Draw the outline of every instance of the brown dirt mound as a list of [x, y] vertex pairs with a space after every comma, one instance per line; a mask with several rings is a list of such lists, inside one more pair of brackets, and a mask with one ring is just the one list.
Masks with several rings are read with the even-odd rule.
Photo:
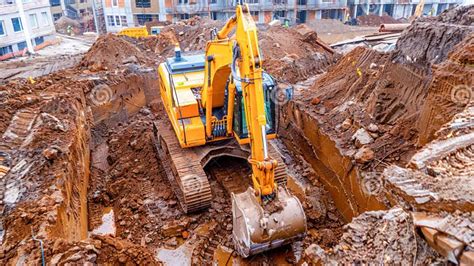
[[474, 32], [474, 27], [472, 26], [474, 22], [474, 6], [464, 6], [446, 11], [436, 17], [419, 18], [406, 29], [398, 41], [392, 58], [395, 62], [411, 64], [416, 64], [420, 67], [424, 65], [427, 69], [432, 64], [440, 63], [445, 60], [453, 47]]
[[80, 63], [80, 66], [87, 67], [92, 70], [113, 69], [120, 67], [127, 61], [138, 63], [147, 63], [147, 57], [141, 50], [131, 43], [122, 38], [112, 34], [108, 34], [103, 36], [102, 36], [97, 40], [84, 57]]
[[[337, 57], [323, 48], [307, 36], [312, 36], [307, 31], [303, 31], [307, 34], [300, 34], [297, 28], [286, 28], [275, 26], [259, 32], [260, 47], [263, 53], [264, 61], [264, 68], [271, 74], [279, 79], [293, 84], [307, 79], [326, 70], [328, 66], [335, 62]], [[316, 39], [321, 42], [316, 36], [316, 32], [312, 31]]]
[[[454, 49], [461, 51], [452, 54], [452, 58], [439, 65], [434, 66], [435, 79], [432, 81], [431, 69], [415, 64], [406, 64], [391, 61], [401, 53], [401, 48], [392, 56], [363, 48], [357, 48], [345, 56], [314, 84], [312, 88], [298, 96], [307, 105], [307, 109], [324, 121], [323, 126], [328, 132], [332, 132], [342, 140], [341, 147], [351, 149], [354, 144], [353, 134], [361, 127], [368, 129], [370, 123], [377, 124], [380, 129], [376, 132], [371, 132], [372, 139], [369, 145], [379, 160], [401, 164], [407, 163], [414, 151], [419, 137], [418, 124], [424, 132], [429, 125], [431, 134], [440, 128], [442, 122], [448, 120], [462, 109], [456, 108], [444, 108], [441, 113], [447, 118], [439, 118], [440, 123], [434, 123], [430, 120], [422, 120], [433, 114], [430, 108], [435, 108], [436, 104], [427, 102], [429, 93], [431, 97], [442, 98], [454, 105], [449, 97], [450, 88], [460, 84], [471, 86], [472, 82], [471, 75], [466, 75], [466, 71], [471, 73], [470, 58], [470, 37], [466, 36], [465, 42], [454, 48], [462, 39], [453, 38], [442, 45], [443, 49], [440, 53], [447, 54]], [[413, 26], [405, 32], [405, 36], [415, 36], [414, 31], [421, 35], [435, 31], [440, 27], [436, 23], [431, 26], [427, 24], [423, 25], [424, 31], [420, 33], [418, 28]], [[438, 44], [451, 37], [432, 35], [433, 39], [429, 42], [423, 41], [422, 43]], [[407, 47], [407, 42], [413, 44], [412, 40], [402, 37], [397, 43], [397, 47]], [[426, 47], [425, 53], [429, 55], [434, 54], [440, 47], [432, 45]], [[449, 25], [444, 28], [446, 32], [463, 28], [458, 25]], [[419, 114], [426, 105], [423, 117]], [[442, 63], [442, 56], [434, 60]], [[382, 166], [381, 162], [374, 162], [375, 166]], [[461, 8], [466, 13], [471, 9]], [[434, 89], [441, 86], [446, 89]], [[319, 101], [313, 101], [316, 97]], [[410, 51], [416, 50], [412, 47]]]
[[399, 21], [398, 21], [392, 17], [387, 15], [377, 16], [379, 15], [370, 14], [368, 15], [358, 16], [357, 19], [359, 25], [366, 26], [378, 26], [382, 24], [388, 24], [399, 23]]
[[421, 110], [421, 117], [417, 127], [420, 132], [419, 146], [421, 146], [433, 140], [435, 132], [444, 124], [450, 120], [455, 114], [460, 112], [465, 109], [468, 104], [474, 102], [474, 34], [473, 34], [457, 45], [449, 55], [448, 60], [442, 63], [435, 68], [433, 74], [433, 79], [431, 82], [426, 100]]

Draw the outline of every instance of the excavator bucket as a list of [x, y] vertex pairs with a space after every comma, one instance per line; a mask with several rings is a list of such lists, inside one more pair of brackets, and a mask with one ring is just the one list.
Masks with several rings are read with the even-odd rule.
[[233, 233], [233, 239], [235, 248], [241, 257], [246, 257], [288, 244], [303, 238], [306, 231], [306, 218], [300, 201], [294, 196], [289, 193], [285, 187], [279, 185], [277, 195], [268, 206], [262, 207], [257, 200], [253, 188], [250, 188], [245, 192], [238, 194], [232, 193]]

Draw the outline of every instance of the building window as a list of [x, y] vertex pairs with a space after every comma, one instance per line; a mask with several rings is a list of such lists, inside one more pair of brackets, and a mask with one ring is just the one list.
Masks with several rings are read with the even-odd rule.
[[42, 44], [44, 42], [44, 38], [45, 37], [42, 36], [34, 38], [35, 44], [36, 46]]
[[56, 13], [52, 15], [54, 16], [53, 17], [54, 21], [57, 21], [60, 17], [61, 19], [62, 14], [60, 13]]
[[189, 0], [178, 0], [178, 4], [185, 4], [189, 3]]
[[12, 21], [14, 32], [19, 32], [23, 30], [22, 21], [21, 23], [21, 18], [18, 17], [10, 19], [12, 20]]
[[24, 50], [27, 46], [27, 45], [26, 41], [22, 41], [24, 42], [21, 42], [17, 44], [18, 48], [19, 52], [20, 51]]
[[29, 16], [30, 24], [32, 29], [38, 28], [38, 22], [36, 14], [30, 14]]
[[3, 20], [0, 20], [0, 36], [5, 36], [6, 34], [6, 33]]
[[210, 4], [216, 4], [217, 2], [217, 0], [210, 0]]
[[86, 0], [80, 0], [80, 3], [86, 3], [88, 1]]
[[124, 27], [128, 26], [127, 19], [127, 17], [125, 16], [121, 16], [121, 23], [122, 27]]
[[149, 0], [136, 0], [136, 7], [139, 8], [150, 8], [151, 6], [151, 1]]
[[114, 16], [107, 16], [107, 22], [109, 26], [115, 26]]
[[259, 0], [247, 0], [247, 3], [251, 4], [255, 3], [259, 3]]
[[117, 26], [120, 26], [121, 25], [120, 20], [120, 16], [115, 16], [115, 22]]
[[118, 7], [118, 0], [112, 0], [112, 6], [114, 7]]
[[301, 10], [303, 11], [298, 11], [297, 14], [297, 23], [304, 23], [306, 22], [306, 18], [307, 14], [306, 10]]
[[85, 14], [86, 10], [84, 9], [80, 9], [80, 14], [83, 15]]
[[179, 18], [182, 19], [189, 19], [190, 17], [190, 15], [188, 14], [179, 14]]
[[138, 24], [141, 25], [145, 25], [145, 23], [153, 20], [152, 15], [150, 14], [137, 14], [136, 16]]
[[50, 0], [50, 5], [54, 7], [55, 6], [60, 6], [60, 0]]
[[286, 4], [286, 0], [273, 0], [273, 4], [278, 5], [285, 5]]
[[6, 54], [12, 53], [13, 51], [12, 47], [10, 44], [9, 46], [1, 47], [0, 48], [0, 56], [2, 56]]
[[42, 25], [45, 26], [49, 26], [49, 17], [47, 12], [43, 12], [41, 13], [42, 17]]
[[286, 11], [282, 10], [278, 11], [274, 11], [274, 18], [278, 19], [279, 18], [285, 18], [286, 16]]
[[298, 5], [307, 5], [307, 0], [299, 0], [297, 1]]
[[250, 11], [250, 13], [253, 17], [257, 17], [258, 19], [259, 13], [258, 11]]

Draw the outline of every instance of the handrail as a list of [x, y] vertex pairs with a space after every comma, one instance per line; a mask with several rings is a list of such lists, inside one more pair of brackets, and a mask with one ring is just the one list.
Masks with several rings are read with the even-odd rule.
[[181, 110], [179, 101], [172, 77], [171, 73], [169, 73], [169, 78], [171, 86], [172, 91], [174, 92], [174, 96], [176, 100], [178, 107], [179, 114], [182, 126], [183, 127], [184, 143], [187, 144], [186, 136], [186, 132], [185, 127]]

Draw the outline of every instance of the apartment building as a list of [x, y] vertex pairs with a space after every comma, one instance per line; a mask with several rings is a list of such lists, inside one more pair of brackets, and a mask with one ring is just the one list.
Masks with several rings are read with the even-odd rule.
[[103, 0], [102, 5], [103, 6], [104, 18], [107, 32], [117, 32], [123, 28], [134, 27], [135, 25], [133, 17], [131, 1], [129, 0]]
[[[413, 15], [417, 5], [419, 4], [420, 0], [349, 0], [348, 5], [351, 11], [350, 13], [353, 18], [363, 15], [370, 14], [378, 14], [376, 15], [388, 14], [396, 19], [403, 18], [407, 18]], [[423, 14], [428, 15], [436, 15], [449, 8], [463, 3], [463, 0], [426, 0], [423, 9]]]
[[22, 19], [16, 0], [0, 0], [0, 56], [14, 52], [22, 51], [23, 49], [27, 48], [27, 40], [26, 36], [29, 35], [33, 47], [41, 44], [47, 40], [54, 38], [55, 29], [53, 23], [50, 8], [49, 0], [23, 0], [24, 19]]
[[69, 18], [76, 19], [80, 19], [84, 17], [91, 16], [93, 15], [92, 4], [92, 0], [49, 0], [51, 7], [51, 11], [54, 21], [58, 20], [58, 19], [64, 15], [68, 16]]
[[[409, 17], [413, 14], [416, 6], [420, 0], [246, 0], [257, 23], [267, 23], [276, 19], [293, 23], [303, 23], [319, 19], [337, 19], [343, 21], [347, 19], [369, 14], [374, 14], [378, 15], [387, 14], [396, 18]], [[121, 14], [117, 14], [117, 9], [108, 9], [104, 13], [105, 17], [112, 16], [107, 20], [113, 31], [117, 29], [117, 15], [127, 17], [127, 26], [139, 26], [154, 20], [171, 22], [192, 17], [197, 15], [214, 19], [225, 20], [233, 15], [236, 0], [104, 0], [106, 5], [111, 5], [111, 1], [125, 1], [124, 7], [118, 6]], [[462, 3], [462, 0], [425, 0], [424, 14], [436, 15], [448, 8]]]

